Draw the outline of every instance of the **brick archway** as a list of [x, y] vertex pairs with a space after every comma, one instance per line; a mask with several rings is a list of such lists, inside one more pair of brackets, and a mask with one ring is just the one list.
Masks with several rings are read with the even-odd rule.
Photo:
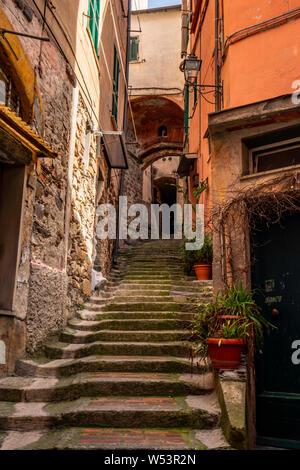
[[[142, 96], [131, 99], [131, 105], [134, 117], [139, 146], [138, 157], [143, 163], [143, 169], [145, 169], [154, 162], [166, 156], [174, 156], [182, 154], [183, 147], [184, 125], [184, 112], [181, 106], [169, 97], [152, 95], [150, 96]], [[133, 123], [129, 119], [129, 130]], [[164, 133], [160, 132], [162, 127], [164, 127]]]

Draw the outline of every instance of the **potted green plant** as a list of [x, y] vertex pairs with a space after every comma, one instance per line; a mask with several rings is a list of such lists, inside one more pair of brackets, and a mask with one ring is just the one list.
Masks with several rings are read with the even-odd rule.
[[[213, 247], [212, 242], [212, 235], [210, 232], [206, 232], [204, 236], [204, 242], [202, 248], [197, 250], [185, 250], [184, 246], [182, 247], [183, 251], [183, 259], [184, 269], [187, 274], [190, 274], [194, 269], [198, 280], [210, 280], [212, 272]], [[199, 182], [199, 187], [192, 192], [195, 199], [195, 205], [189, 198], [187, 192], [183, 191], [180, 186], [176, 185], [178, 192], [183, 194], [185, 201], [190, 204], [196, 217], [196, 205], [199, 204], [201, 196], [206, 189], [208, 189], [208, 178], [207, 178]], [[196, 222], [193, 220], [193, 229], [196, 229]], [[195, 242], [195, 239], [191, 240], [185, 240], [188, 242]]]
[[196, 274], [198, 280], [207, 280], [211, 279], [212, 265], [213, 252], [212, 243], [212, 237], [211, 233], [207, 232], [204, 237], [204, 242], [202, 248], [197, 250], [185, 250], [183, 247], [183, 262], [185, 273], [190, 274], [194, 270]]
[[238, 367], [240, 363], [241, 354], [248, 337], [253, 333], [257, 347], [259, 347], [263, 340], [264, 328], [274, 327], [261, 315], [260, 309], [255, 302], [254, 297], [254, 293], [240, 283], [239, 286], [234, 285], [223, 292], [217, 294], [213, 302], [209, 303], [198, 316], [195, 323], [195, 332], [196, 340], [199, 345], [196, 351], [202, 358], [210, 358], [212, 365], [215, 369], [233, 369]]
[[203, 245], [201, 249], [196, 251], [195, 263], [192, 265], [198, 280], [210, 280], [212, 275], [212, 262], [213, 256], [212, 233], [207, 232], [204, 237], [204, 241]]

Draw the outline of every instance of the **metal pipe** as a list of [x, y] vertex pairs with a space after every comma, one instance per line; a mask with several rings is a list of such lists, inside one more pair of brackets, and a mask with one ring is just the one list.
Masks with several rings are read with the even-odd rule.
[[219, 0], [215, 0], [215, 85], [216, 89], [215, 96], [215, 110], [217, 113], [220, 109], [220, 102], [219, 81]]
[[181, 57], [183, 57], [187, 55], [188, 35], [188, 21], [187, 4], [187, 0], [182, 0], [182, 16], [181, 37]]
[[10, 34], [25, 37], [42, 41], [49, 42], [50, 40], [49, 38], [41, 37], [29, 34], [13, 31], [2, 28], [0, 28], [0, 35], [3, 36], [7, 34]]

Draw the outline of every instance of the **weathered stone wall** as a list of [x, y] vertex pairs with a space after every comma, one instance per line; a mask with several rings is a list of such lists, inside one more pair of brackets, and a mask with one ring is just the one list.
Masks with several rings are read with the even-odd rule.
[[133, 153], [129, 151], [128, 166], [128, 170], [125, 170], [124, 178], [123, 195], [128, 197], [128, 204], [141, 203], [143, 199], [143, 175], [141, 167], [141, 163]]
[[[20, 248], [20, 261], [18, 269], [14, 311], [9, 314], [0, 312], [0, 341], [6, 340], [9, 362], [4, 372], [12, 371], [16, 359], [24, 355], [26, 349], [29, 354], [35, 353], [48, 338], [62, 329], [67, 320], [88, 297], [91, 293], [92, 268], [97, 268], [107, 277], [111, 267], [115, 240], [100, 241], [95, 238], [96, 206], [102, 203], [110, 203], [117, 206], [121, 170], [109, 170], [103, 149], [97, 148], [97, 138], [91, 133], [89, 151], [87, 151], [87, 134], [90, 128], [98, 127], [108, 130], [116, 129], [111, 121], [111, 77], [102, 73], [101, 100], [95, 94], [91, 109], [86, 108], [87, 102], [80, 93], [77, 108], [74, 97], [81, 88], [72, 72], [72, 63], [68, 63], [51, 33], [49, 43], [19, 36], [34, 77], [32, 82], [35, 98], [32, 127], [59, 155], [56, 159], [41, 159], [27, 166]], [[39, 13], [30, 1], [0, 0], [0, 7], [11, 23], [13, 29], [40, 37], [48, 34], [48, 25], [44, 27]], [[105, 48], [111, 71], [113, 67], [114, 40], [115, 34], [110, 10], [105, 16], [108, 26], [104, 27], [106, 44]], [[127, 22], [123, 15], [121, 4], [116, 4], [115, 15], [119, 20], [117, 27], [122, 38], [120, 54], [125, 62]], [[132, 174], [129, 184], [131, 200], [135, 200], [139, 191], [138, 163], [130, 162]], [[124, 104], [124, 80], [120, 74], [119, 127], [121, 129]], [[99, 90], [98, 62], [93, 50], [96, 75], [88, 68], [89, 78]], [[81, 31], [84, 40], [90, 41], [85, 28]], [[99, 102], [103, 109], [98, 119], [98, 109], [95, 102]], [[92, 107], [94, 111], [93, 122], [89, 122]], [[58, 36], [63, 48], [67, 44]], [[71, 54], [68, 48], [67, 58]]]
[[69, 240], [68, 253], [68, 276], [69, 280], [68, 295], [68, 310], [72, 312], [91, 294], [91, 277], [95, 216], [96, 181], [97, 171], [97, 156], [96, 158], [97, 144], [96, 139], [92, 133], [88, 144], [87, 132], [89, 127], [89, 115], [83, 100], [79, 95], [76, 124], [75, 151], [73, 165], [71, 214]]
[[[102, 190], [98, 196], [97, 201], [97, 207], [101, 204], [112, 204], [116, 209], [116, 214], [119, 194], [119, 190], [121, 174], [121, 170], [109, 170], [104, 160], [104, 156], [101, 152], [101, 164], [100, 169], [104, 180]], [[104, 240], [99, 240], [97, 236], [95, 236], [94, 245], [94, 269], [99, 272], [105, 277], [109, 274], [113, 261], [113, 256], [115, 244], [116, 241], [108, 238]], [[96, 225], [98, 222], [100, 217], [96, 217]]]
[[[32, 352], [44, 342], [47, 336], [61, 328], [64, 322], [64, 309], [66, 294], [66, 273], [64, 263], [65, 252], [64, 233], [65, 216], [66, 178], [70, 131], [70, 111], [72, 99], [72, 85], [66, 72], [66, 61], [53, 41], [42, 44], [38, 41], [19, 37], [32, 68], [36, 71], [36, 81], [41, 94], [36, 93], [33, 127], [50, 145], [60, 156], [54, 160], [42, 159], [27, 168], [27, 184], [25, 192], [21, 247], [21, 257], [18, 275], [17, 291], [15, 301], [14, 314], [25, 322], [27, 327], [27, 351]], [[41, 20], [37, 18], [32, 10], [30, 15], [24, 13], [24, 9], [19, 7], [16, 2], [0, 0], [0, 5], [15, 30], [29, 32], [33, 35], [40, 36], [42, 29]]]

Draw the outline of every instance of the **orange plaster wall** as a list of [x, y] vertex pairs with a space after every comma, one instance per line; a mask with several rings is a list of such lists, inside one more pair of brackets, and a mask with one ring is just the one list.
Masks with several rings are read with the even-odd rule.
[[[300, 17], [279, 26], [241, 40], [229, 46], [225, 60], [222, 64], [221, 77], [224, 87], [224, 109], [243, 105], [294, 92], [292, 82], [300, 78]], [[224, 41], [230, 35], [241, 29], [252, 26], [300, 7], [300, 0], [220, 0], [220, 10], [224, 15]], [[192, 177], [195, 173], [199, 173], [200, 179], [211, 178], [210, 159], [208, 148], [208, 140], [203, 137], [207, 128], [208, 114], [215, 111], [215, 107], [200, 98], [193, 117], [189, 122], [190, 130], [189, 151], [198, 153], [198, 160], [190, 174], [190, 198], [195, 202], [193, 196]], [[213, 84], [215, 80], [214, 71], [215, 23], [215, 4], [214, 0], [209, 0], [206, 13], [201, 32], [195, 46], [195, 54], [202, 59], [200, 83]], [[203, 194], [200, 202], [205, 203], [207, 219], [210, 215], [210, 190]], [[192, 115], [193, 95], [190, 95], [190, 116]], [[195, 34], [191, 34], [191, 47], [194, 47]], [[205, 96], [214, 102], [215, 96], [211, 94]], [[201, 10], [207, 1], [202, 0]]]
[[244, 39], [229, 46], [228, 52], [222, 72], [222, 78], [224, 82], [224, 107], [228, 108], [275, 97], [293, 92], [292, 83], [295, 80], [300, 79], [300, 18], [280, 26]]
[[239, 30], [265, 21], [285, 13], [300, 6], [300, 0], [223, 0], [224, 16], [224, 30], [225, 38]]

